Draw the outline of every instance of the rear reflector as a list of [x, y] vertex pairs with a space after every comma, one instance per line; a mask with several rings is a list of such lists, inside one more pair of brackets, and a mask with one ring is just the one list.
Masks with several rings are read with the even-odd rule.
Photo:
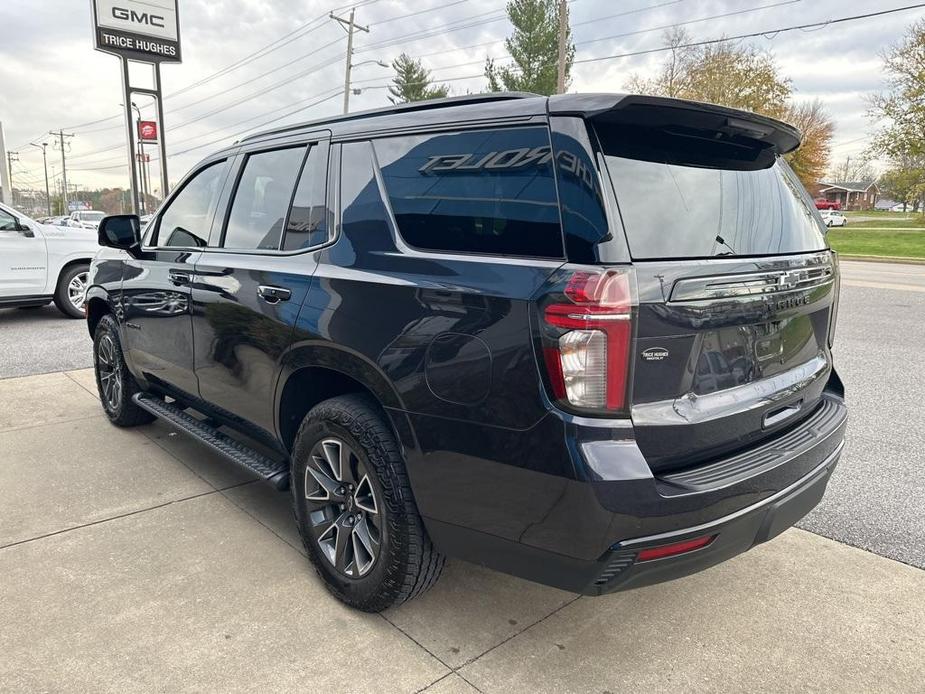
[[712, 535], [660, 546], [644, 549], [639, 552], [636, 559], [637, 562], [649, 561], [678, 555], [694, 551], [702, 548], [708, 545], [715, 539], [716, 535]]

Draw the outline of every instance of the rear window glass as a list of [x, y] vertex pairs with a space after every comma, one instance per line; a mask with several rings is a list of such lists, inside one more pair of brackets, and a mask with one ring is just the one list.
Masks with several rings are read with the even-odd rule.
[[681, 137], [647, 138], [644, 132], [621, 133], [599, 132], [608, 170], [612, 179], [632, 257], [640, 259], [687, 258], [784, 254], [823, 250], [826, 246], [823, 228], [818, 220], [811, 200], [784, 160], [764, 154], [737, 159], [726, 149], [715, 148], [716, 158], [711, 155], [712, 144], [683, 142]]
[[548, 131], [545, 127], [485, 130], [380, 139], [374, 143], [385, 186], [401, 236], [411, 245], [421, 249], [453, 252], [559, 258], [563, 256], [561, 227]]

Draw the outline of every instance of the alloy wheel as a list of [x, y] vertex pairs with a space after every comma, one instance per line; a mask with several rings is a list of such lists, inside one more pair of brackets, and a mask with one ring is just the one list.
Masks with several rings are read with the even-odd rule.
[[313, 448], [306, 466], [304, 481], [304, 497], [309, 509], [308, 524], [322, 555], [340, 574], [354, 579], [363, 577], [372, 569], [379, 555], [382, 539], [382, 521], [379, 501], [367, 469], [363, 462], [345, 442], [337, 438], [329, 437], [317, 443]]
[[97, 369], [102, 397], [110, 410], [116, 410], [121, 402], [123, 388], [121, 372], [116, 361], [116, 350], [114, 341], [111, 335], [105, 334], [99, 338], [97, 353]]
[[82, 311], [85, 298], [86, 287], [88, 276], [88, 272], [82, 272], [75, 275], [70, 281], [67, 286], [67, 291], [68, 299], [74, 308]]

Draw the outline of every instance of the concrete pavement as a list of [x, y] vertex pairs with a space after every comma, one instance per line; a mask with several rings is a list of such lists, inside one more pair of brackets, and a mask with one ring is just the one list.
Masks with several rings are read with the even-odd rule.
[[925, 679], [925, 571], [797, 529], [703, 574], [659, 586], [600, 598], [584, 598], [453, 561], [440, 583], [424, 597], [378, 617], [353, 612], [330, 598], [301, 553], [285, 495], [257, 483], [161, 423], [122, 432], [105, 422], [95, 398], [90, 371], [0, 380], [0, 643], [0, 691], [273, 691], [298, 687], [315, 691], [435, 692], [800, 691], [916, 691]]

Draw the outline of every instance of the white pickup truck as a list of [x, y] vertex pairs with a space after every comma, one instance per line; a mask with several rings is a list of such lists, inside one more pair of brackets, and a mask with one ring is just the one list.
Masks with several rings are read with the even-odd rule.
[[69, 317], [84, 318], [83, 303], [88, 271], [91, 260], [99, 249], [96, 230], [42, 225], [0, 202], [0, 308], [15, 307], [25, 308], [43, 306], [53, 301], [59, 310]]

